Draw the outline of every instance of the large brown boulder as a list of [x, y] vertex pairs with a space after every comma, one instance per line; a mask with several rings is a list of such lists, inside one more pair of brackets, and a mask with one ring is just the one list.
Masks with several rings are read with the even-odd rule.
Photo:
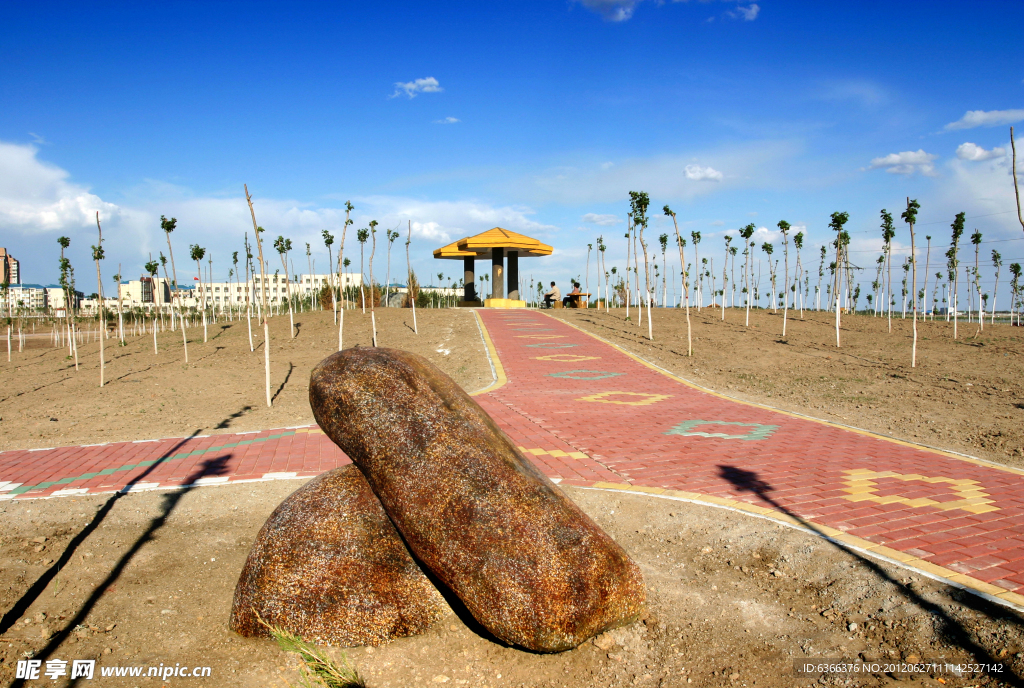
[[454, 381], [422, 357], [407, 352], [382, 348], [349, 349], [326, 358], [312, 371], [310, 402], [319, 426], [359, 466], [416, 558], [457, 595], [473, 616], [499, 639], [533, 651], [552, 652], [573, 648], [593, 635], [636, 619], [641, 611], [646, 594], [639, 569], [626, 553], [528, 460], [498, 426]]
[[414, 561], [359, 469], [351, 465], [321, 474], [293, 493], [275, 509], [257, 536], [235, 590], [230, 627], [245, 637], [269, 636], [268, 630], [257, 618], [291, 631], [310, 642], [342, 646], [378, 645], [393, 639], [422, 632], [448, 608], [441, 595]]

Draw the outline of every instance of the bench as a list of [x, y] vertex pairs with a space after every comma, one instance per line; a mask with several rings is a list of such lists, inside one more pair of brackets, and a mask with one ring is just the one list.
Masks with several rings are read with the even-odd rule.
[[[590, 293], [580, 293], [578, 294], [566, 294], [569, 299], [569, 308], [589, 308], [589, 299]], [[586, 300], [582, 298], [586, 296]]]

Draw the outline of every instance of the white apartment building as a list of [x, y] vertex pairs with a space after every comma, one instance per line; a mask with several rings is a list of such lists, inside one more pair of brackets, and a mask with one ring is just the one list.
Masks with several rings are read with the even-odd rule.
[[5, 314], [10, 311], [19, 309], [26, 310], [44, 310], [47, 306], [47, 287], [37, 284], [13, 284], [8, 287], [7, 298], [1, 303]]

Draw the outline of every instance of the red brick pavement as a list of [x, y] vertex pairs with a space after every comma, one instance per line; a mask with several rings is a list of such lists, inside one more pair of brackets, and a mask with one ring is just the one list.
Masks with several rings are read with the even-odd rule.
[[[1012, 603], [1024, 603], [1024, 473], [721, 397], [681, 381], [594, 337], [534, 310], [481, 310], [481, 316], [504, 372], [503, 383], [477, 396], [477, 401], [546, 474], [569, 484], [639, 490], [739, 508], [800, 525], [810, 525], [825, 534]], [[259, 432], [0, 453], [0, 499], [311, 476], [349, 462], [346, 456], [314, 426]]]
[[587, 459], [537, 455], [534, 460], [572, 485], [595, 482], [589, 471], [609, 482], [691, 493], [752, 505], [883, 546], [882, 551], [948, 568], [994, 587], [958, 581], [991, 593], [1024, 590], [1024, 476], [1021, 472], [722, 397], [678, 380], [587, 334], [543, 314], [525, 311], [480, 311], [509, 382], [477, 399], [522, 447], [578, 452]]

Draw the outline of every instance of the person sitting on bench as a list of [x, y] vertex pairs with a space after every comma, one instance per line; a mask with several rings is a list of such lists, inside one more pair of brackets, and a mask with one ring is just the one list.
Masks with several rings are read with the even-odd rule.
[[568, 307], [576, 302], [580, 293], [580, 284], [573, 282], [573, 289], [563, 300], [563, 307]]
[[550, 284], [551, 290], [545, 293], [543, 305], [546, 307], [551, 308], [555, 302], [559, 301], [561, 297], [560, 291], [553, 280]]

